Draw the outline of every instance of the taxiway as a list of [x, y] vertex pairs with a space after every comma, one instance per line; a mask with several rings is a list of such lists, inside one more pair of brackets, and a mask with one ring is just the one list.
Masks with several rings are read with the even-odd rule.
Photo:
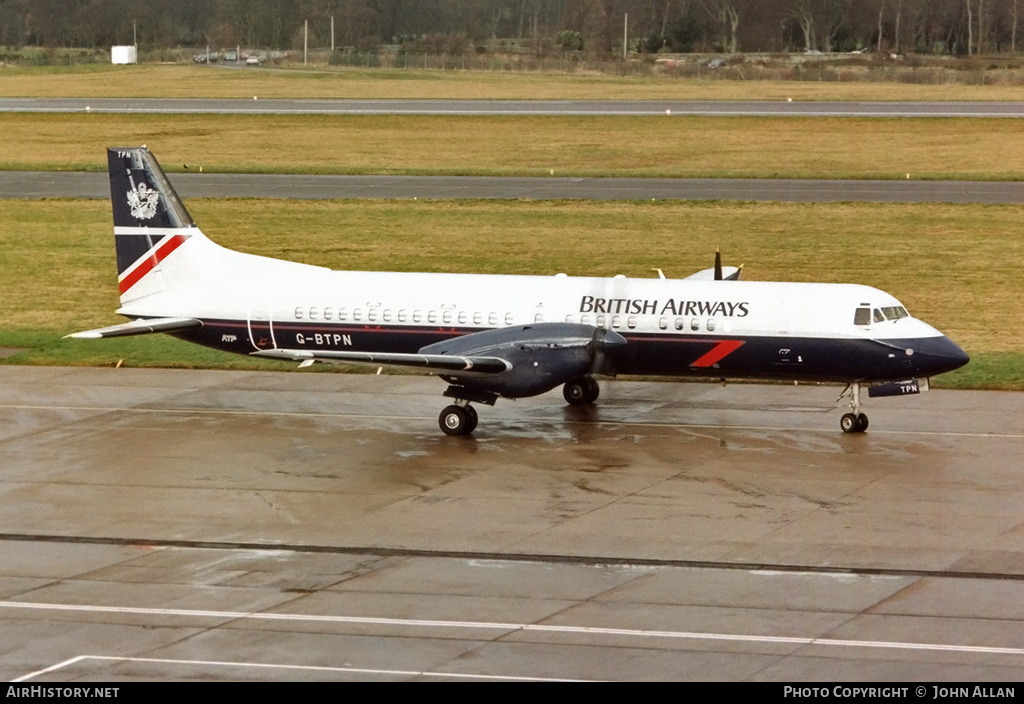
[[837, 387], [605, 382], [599, 406], [589, 412], [566, 408], [557, 393], [481, 409], [481, 425], [473, 439], [442, 436], [435, 425], [443, 383], [428, 377], [1, 366], [0, 371], [0, 644], [0, 678], [32, 682], [135, 679], [417, 679], [1020, 680], [1024, 675], [1024, 394], [932, 391], [912, 398], [872, 400], [868, 433], [844, 436], [838, 429]]

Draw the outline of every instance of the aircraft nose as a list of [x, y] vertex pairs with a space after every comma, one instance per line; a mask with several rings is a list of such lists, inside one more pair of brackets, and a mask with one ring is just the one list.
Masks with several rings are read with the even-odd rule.
[[954, 370], [966, 365], [969, 361], [969, 357], [966, 352], [946, 336], [916, 340], [908, 350], [913, 350], [913, 355], [917, 357], [916, 363], [924, 374], [938, 374]]

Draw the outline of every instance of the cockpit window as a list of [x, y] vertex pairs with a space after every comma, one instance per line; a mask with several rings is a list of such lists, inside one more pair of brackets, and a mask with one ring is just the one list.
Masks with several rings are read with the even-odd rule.
[[885, 318], [879, 309], [874, 309], [873, 312], [874, 323], [880, 323], [885, 321]]
[[892, 307], [883, 307], [882, 311], [886, 318], [891, 321], [898, 320], [905, 317], [909, 317], [909, 314], [903, 306], [894, 306]]
[[862, 326], [871, 324], [871, 313], [870, 308], [864, 307], [856, 309], [854, 321], [854, 324]]

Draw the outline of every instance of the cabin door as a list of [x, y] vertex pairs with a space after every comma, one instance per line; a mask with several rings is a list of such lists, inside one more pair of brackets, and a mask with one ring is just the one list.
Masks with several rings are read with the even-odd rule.
[[258, 309], [257, 311], [249, 311], [248, 320], [248, 330], [250, 343], [255, 350], [276, 349], [271, 312]]

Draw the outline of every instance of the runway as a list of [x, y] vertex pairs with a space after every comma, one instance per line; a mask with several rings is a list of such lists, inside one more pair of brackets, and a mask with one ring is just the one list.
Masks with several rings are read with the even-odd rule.
[[[886, 202], [1016, 204], [1024, 203], [1024, 187], [1020, 182], [875, 180], [606, 178], [409, 176], [375, 176], [175, 173], [171, 177], [176, 190], [183, 198], [211, 197], [316, 199], [349, 198], [513, 199], [668, 200], [726, 200], [804, 202]], [[0, 171], [0, 198], [42, 198], [65, 197], [109, 199], [109, 181], [106, 173]]]
[[38, 112], [53, 113], [76, 112], [172, 114], [233, 114], [402, 115], [540, 115], [563, 116], [692, 116], [891, 117], [957, 117], [1024, 118], [1024, 101], [800, 101], [630, 100], [509, 100], [281, 99], [256, 96], [250, 99], [127, 98], [0, 98], [0, 112]]
[[1, 524], [0, 549], [0, 678], [29, 681], [164, 679], [609, 679], [1018, 681], [1024, 674], [1023, 394], [933, 391], [911, 398], [871, 400], [871, 429], [861, 436], [838, 432], [837, 387], [604, 382], [600, 405], [590, 413], [566, 408], [557, 393], [484, 408], [475, 438], [444, 437], [436, 427], [443, 383], [427, 377], [2, 366], [0, 370]]

